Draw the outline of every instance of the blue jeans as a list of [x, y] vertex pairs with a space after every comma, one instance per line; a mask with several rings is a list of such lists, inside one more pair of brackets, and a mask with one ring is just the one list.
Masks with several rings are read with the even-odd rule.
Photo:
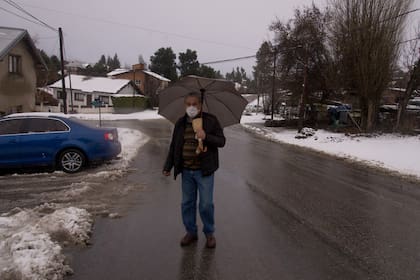
[[214, 174], [207, 176], [202, 176], [201, 170], [192, 170], [184, 169], [182, 173], [182, 219], [187, 232], [194, 235], [197, 235], [196, 213], [197, 209], [197, 193], [199, 196], [199, 213], [204, 226], [203, 229], [204, 234], [209, 235], [214, 233], [214, 207], [213, 200], [214, 178]]

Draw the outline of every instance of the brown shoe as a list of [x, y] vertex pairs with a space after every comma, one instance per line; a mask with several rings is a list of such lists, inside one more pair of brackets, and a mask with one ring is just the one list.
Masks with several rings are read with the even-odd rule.
[[196, 242], [198, 239], [197, 235], [192, 235], [194, 234], [187, 233], [181, 240], [180, 245], [183, 247], [188, 246]]
[[212, 249], [216, 247], [216, 237], [215, 239], [214, 235], [208, 235], [207, 237], [206, 235], [207, 240], [206, 243], [206, 247], [210, 249]]

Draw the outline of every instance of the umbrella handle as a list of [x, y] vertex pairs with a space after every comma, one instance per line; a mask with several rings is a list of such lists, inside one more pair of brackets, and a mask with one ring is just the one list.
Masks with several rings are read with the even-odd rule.
[[202, 152], [205, 152], [203, 153], [207, 152], [207, 147], [204, 147], [203, 142], [203, 140], [202, 139], [198, 139], [198, 145], [196, 151], [197, 156], [199, 154]]
[[204, 89], [206, 88], [202, 88], [200, 89], [201, 95], [201, 108], [202, 106], [201, 111], [201, 117], [203, 116], [204, 100], [204, 94], [206, 90]]

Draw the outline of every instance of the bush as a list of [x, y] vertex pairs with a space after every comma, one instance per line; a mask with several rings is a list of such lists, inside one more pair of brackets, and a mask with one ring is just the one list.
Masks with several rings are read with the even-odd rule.
[[132, 97], [127, 97], [112, 97], [113, 106], [116, 113], [125, 113], [138, 111], [142, 111], [148, 108], [150, 108], [150, 105], [149, 98], [140, 96]]

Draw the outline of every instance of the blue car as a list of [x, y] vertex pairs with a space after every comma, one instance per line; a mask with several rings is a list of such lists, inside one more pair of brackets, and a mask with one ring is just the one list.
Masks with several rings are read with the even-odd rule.
[[116, 128], [93, 128], [74, 119], [60, 116], [22, 116], [11, 116], [0, 119], [0, 169], [18, 169], [32, 167], [53, 167], [54, 169], [60, 169], [68, 173], [75, 173], [81, 170], [89, 163], [111, 160], [117, 157], [121, 151], [121, 145], [118, 139], [118, 134]]

